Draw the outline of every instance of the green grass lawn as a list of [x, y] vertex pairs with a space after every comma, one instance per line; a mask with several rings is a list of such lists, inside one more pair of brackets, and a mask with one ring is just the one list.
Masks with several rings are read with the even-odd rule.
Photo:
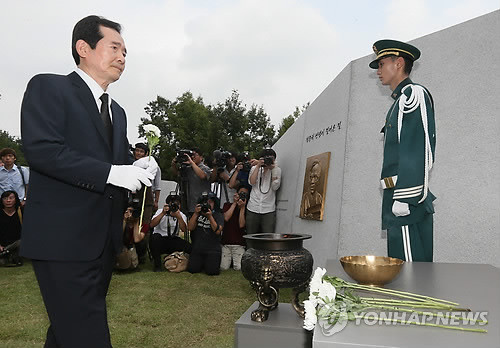
[[[232, 347], [234, 342], [234, 324], [256, 299], [255, 293], [239, 271], [230, 270], [222, 272], [219, 276], [208, 276], [203, 274], [152, 272], [152, 266], [148, 263], [140, 266], [140, 271], [124, 273], [114, 273], [107, 298], [109, 322], [113, 347], [117, 348], [152, 347]], [[0, 348], [17, 348], [42, 347], [49, 322], [30, 262], [21, 267], [0, 267]], [[280, 292], [280, 302], [290, 302], [291, 291], [285, 289]]]

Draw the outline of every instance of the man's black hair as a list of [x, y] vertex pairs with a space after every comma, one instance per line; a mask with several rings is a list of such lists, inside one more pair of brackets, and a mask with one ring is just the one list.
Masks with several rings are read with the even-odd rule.
[[260, 158], [267, 156], [273, 156], [275, 160], [277, 157], [276, 153], [273, 149], [269, 148], [265, 148], [267, 149], [263, 149], [260, 154]]
[[12, 155], [17, 158], [15, 150], [11, 148], [4, 148], [0, 150], [0, 157], [3, 157], [8, 155]]
[[404, 70], [405, 74], [409, 75], [411, 73], [414, 61], [411, 59], [405, 56], [402, 56], [405, 62], [405, 65]]
[[76, 42], [81, 39], [85, 41], [93, 49], [95, 49], [97, 44], [103, 37], [102, 32], [101, 34], [100, 26], [106, 27], [114, 30], [121, 34], [121, 24], [108, 20], [103, 17], [98, 16], [94, 15], [90, 15], [80, 20], [75, 26], [73, 30], [72, 39], [72, 54], [75, 61], [76, 65], [80, 65], [80, 57], [76, 49]]
[[135, 146], [135, 148], [139, 148], [144, 150], [146, 155], [149, 153], [149, 147], [144, 143], [136, 143]]
[[236, 192], [239, 192], [240, 189], [243, 188], [247, 189], [249, 191], [251, 190], [251, 186], [249, 184], [241, 183], [237, 186]]
[[198, 147], [194, 147], [190, 149], [192, 150], [190, 151], [196, 152], [199, 156], [203, 157], [203, 155], [201, 151]]
[[398, 58], [400, 57], [403, 58], [405, 63], [404, 68], [404, 73], [409, 76], [412, 70], [413, 64], [414, 61], [410, 58], [403, 54], [402, 54], [399, 56], [391, 55], [392, 60], [394, 61]]
[[166, 204], [169, 204], [173, 202], [177, 202], [180, 203], [181, 201], [181, 197], [179, 195], [175, 194], [169, 194], [166, 199]]

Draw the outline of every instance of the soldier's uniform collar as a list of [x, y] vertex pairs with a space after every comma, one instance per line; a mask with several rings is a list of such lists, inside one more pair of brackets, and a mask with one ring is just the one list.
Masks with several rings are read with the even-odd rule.
[[401, 95], [401, 91], [406, 85], [411, 84], [413, 83], [409, 77], [408, 77], [402, 81], [396, 88], [391, 95], [391, 97], [395, 100]]

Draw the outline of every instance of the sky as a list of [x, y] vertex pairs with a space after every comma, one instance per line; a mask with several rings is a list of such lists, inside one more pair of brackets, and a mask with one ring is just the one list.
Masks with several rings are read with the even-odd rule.
[[235, 89], [247, 107], [254, 104], [263, 106], [275, 126], [299, 106], [312, 102], [351, 61], [371, 54], [374, 41], [385, 38], [409, 41], [499, 9], [499, 0], [392, 0], [388, 1], [288, 0], [88, 0], [79, 2], [64, 0], [18, 0], [1, 2], [0, 23], [0, 129], [20, 137], [20, 107], [24, 91], [30, 78], [39, 73], [68, 74], [76, 68], [71, 53], [71, 34], [74, 24], [80, 19], [91, 14], [98, 14], [123, 25], [122, 35], [128, 49], [126, 69], [119, 81], [111, 85], [109, 93], [127, 112], [129, 141], [134, 144], [138, 139], [138, 126], [146, 115], [143, 108], [158, 95], [173, 101], [188, 90], [196, 97], [201, 96], [206, 104], [224, 102]]

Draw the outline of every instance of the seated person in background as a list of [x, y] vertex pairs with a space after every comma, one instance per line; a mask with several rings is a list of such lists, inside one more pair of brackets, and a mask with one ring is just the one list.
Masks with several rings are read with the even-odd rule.
[[162, 265], [161, 254], [170, 254], [176, 251], [184, 251], [191, 254], [191, 244], [179, 236], [179, 231], [186, 232], [187, 228], [187, 216], [181, 212], [180, 196], [176, 195], [174, 191], [166, 199], [166, 203], [162, 209], [158, 209], [151, 222], [151, 227], [155, 227], [150, 239], [150, 248], [154, 264], [154, 271], [162, 271]]
[[16, 192], [12, 190], [6, 190], [1, 195], [0, 226], [0, 265], [10, 263], [19, 266], [23, 264], [22, 259], [19, 257], [18, 252], [20, 244], [22, 221], [21, 202]]
[[225, 222], [222, 235], [222, 255], [220, 268], [223, 270], [227, 270], [233, 263], [233, 269], [237, 270], [241, 270], [241, 260], [242, 256], [245, 251], [245, 241], [243, 237], [245, 233], [245, 206], [248, 198], [249, 188], [242, 184], [234, 195], [232, 203], [226, 202], [223, 209]]
[[136, 251], [135, 244], [141, 242], [145, 237], [149, 229], [149, 225], [143, 225], [140, 232], [139, 230], [140, 210], [134, 209], [134, 207], [128, 207], [124, 214], [123, 225], [123, 246], [122, 251], [116, 258], [115, 268], [121, 270], [135, 269], [138, 265], [138, 256]]
[[204, 192], [201, 196], [189, 221], [188, 228], [191, 232], [191, 236], [193, 247], [190, 256], [187, 270], [191, 273], [198, 273], [204, 270], [207, 275], [218, 275], [220, 272], [221, 250], [220, 237], [224, 223], [224, 219], [222, 214], [218, 208], [218, 203], [215, 194]]
[[[153, 187], [158, 186], [158, 175], [160, 175], [157, 164], [154, 165], [158, 168], [154, 173], [155, 177], [151, 187], [147, 187], [143, 185], [141, 189], [131, 196], [142, 203], [143, 196], [145, 199], [144, 210], [142, 224], [150, 224], [152, 215], [156, 209], [154, 209], [155, 199], [156, 199], [153, 193]], [[133, 153], [134, 159], [135, 160], [133, 164], [142, 168], [147, 168], [147, 163], [151, 161], [157, 162], [153, 157], [149, 157], [149, 149], [146, 143], [136, 143]], [[147, 239], [145, 239], [135, 245], [140, 264], [144, 264], [147, 257]], [[147, 193], [143, 193], [145, 189]], [[159, 190], [158, 192], [158, 198], [159, 196]]]

